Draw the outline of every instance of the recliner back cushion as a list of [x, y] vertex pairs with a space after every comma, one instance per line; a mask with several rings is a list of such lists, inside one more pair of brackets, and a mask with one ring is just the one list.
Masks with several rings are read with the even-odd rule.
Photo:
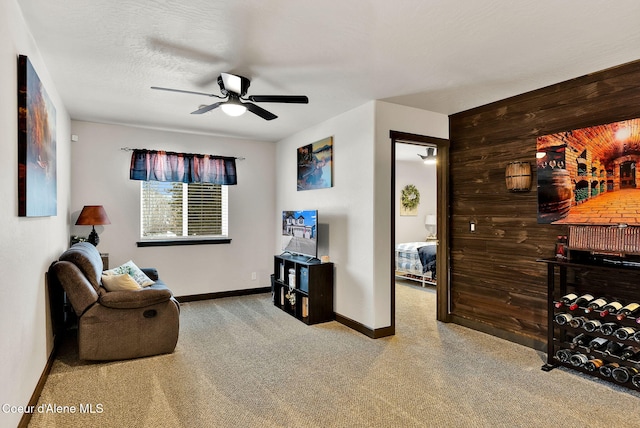
[[87, 278], [93, 287], [95, 291], [98, 291], [101, 285], [101, 277], [103, 269], [102, 259], [99, 252], [94, 245], [87, 242], [81, 242], [75, 244], [61, 255], [59, 259], [61, 261], [67, 261], [76, 265], [83, 273]]
[[91, 306], [98, 300], [98, 294], [83, 272], [73, 263], [65, 261], [60, 261], [55, 263], [51, 266], [50, 271], [54, 273], [67, 294], [76, 315], [80, 316]]

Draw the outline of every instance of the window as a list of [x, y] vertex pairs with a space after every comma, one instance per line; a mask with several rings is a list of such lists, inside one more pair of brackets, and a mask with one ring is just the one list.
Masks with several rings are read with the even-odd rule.
[[190, 183], [147, 181], [141, 181], [141, 239], [146, 240], [181, 240], [211, 238], [226, 238], [228, 234], [228, 218], [227, 214], [228, 200], [227, 186], [207, 183]]

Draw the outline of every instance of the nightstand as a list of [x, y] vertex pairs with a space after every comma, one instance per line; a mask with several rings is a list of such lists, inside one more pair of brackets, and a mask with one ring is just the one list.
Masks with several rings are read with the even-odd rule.
[[108, 270], [109, 268], [109, 253], [100, 253], [101, 258], [103, 263], [103, 270]]

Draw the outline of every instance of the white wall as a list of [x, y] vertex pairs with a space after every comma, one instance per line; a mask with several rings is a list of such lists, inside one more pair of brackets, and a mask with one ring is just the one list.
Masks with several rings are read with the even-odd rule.
[[[157, 267], [162, 278], [177, 296], [183, 296], [271, 286], [269, 276], [273, 267], [273, 225], [275, 221], [275, 144], [271, 143], [94, 123], [78, 121], [71, 121], [71, 133], [78, 136], [79, 141], [72, 143], [72, 193], [71, 204], [73, 224], [84, 205], [103, 205], [111, 221], [110, 225], [95, 227], [100, 236], [99, 250], [110, 254], [110, 266], [115, 267], [131, 259], [140, 267]], [[121, 151], [122, 147], [151, 149], [242, 157], [247, 159], [237, 161], [238, 185], [229, 186], [229, 235], [232, 240], [231, 244], [154, 247], [137, 248], [136, 244], [140, 236], [140, 181], [129, 180], [130, 152]], [[73, 234], [87, 236], [91, 227], [72, 226]], [[253, 272], [257, 274], [257, 280], [250, 279]]]
[[[436, 165], [425, 165], [421, 160], [416, 161], [396, 161], [396, 169], [395, 192], [396, 197], [395, 206], [395, 244], [406, 242], [414, 242], [423, 241], [429, 232], [425, 227], [425, 216], [428, 214], [436, 215], [437, 201], [437, 188]], [[402, 189], [409, 184], [414, 185], [418, 190], [420, 194], [420, 203], [418, 206], [417, 215], [413, 216], [401, 216], [400, 213]], [[416, 154], [425, 152], [425, 150], [420, 146], [414, 146]]]
[[374, 179], [375, 217], [374, 225], [375, 235], [373, 268], [375, 281], [373, 286], [374, 300], [374, 311], [376, 315], [376, 328], [384, 327], [390, 325], [391, 319], [390, 307], [391, 303], [391, 288], [393, 245], [390, 238], [391, 212], [391, 144], [389, 134], [391, 130], [448, 139], [448, 116], [441, 114], [399, 105], [377, 101], [375, 119], [375, 146], [376, 167]]
[[[278, 142], [276, 176], [277, 195], [276, 210], [319, 209], [320, 224], [329, 236], [319, 236], [321, 255], [329, 255], [336, 267], [334, 298], [334, 311], [371, 329], [391, 326], [390, 303], [390, 289], [392, 246], [390, 241], [391, 189], [391, 142], [388, 131], [395, 130], [444, 138], [448, 138], [448, 118], [444, 115], [377, 101], [368, 103]], [[329, 189], [296, 191], [296, 148], [329, 136], [334, 136], [334, 187]], [[275, 246], [274, 251], [279, 253], [279, 246]], [[275, 231], [279, 225], [275, 222]]]
[[[371, 285], [373, 280], [370, 266], [372, 255], [373, 206], [371, 197], [373, 174], [373, 152], [371, 148], [373, 133], [374, 102], [371, 102], [283, 140], [278, 143], [276, 172], [277, 199], [276, 208], [278, 213], [284, 210], [319, 210], [319, 256], [328, 254], [335, 265], [334, 311], [368, 326], [373, 325]], [[297, 149], [303, 146], [333, 135], [333, 187], [325, 189], [297, 191]], [[274, 234], [279, 235], [279, 224], [274, 224]], [[272, 251], [280, 253], [279, 241]]]
[[[0, 269], [2, 276], [0, 291], [0, 404], [21, 405], [27, 404], [45, 367], [47, 359], [52, 349], [52, 340], [45, 275], [49, 266], [65, 248], [68, 234], [69, 178], [69, 117], [48, 74], [47, 68], [27, 28], [16, 1], [12, 0], [1, 0], [0, 5], [0, 143], [2, 150], [0, 165], [0, 193], [2, 201], [0, 209]], [[57, 216], [32, 218], [18, 217], [17, 168], [17, 57], [20, 53], [28, 56], [56, 109], [57, 149]], [[16, 426], [23, 414], [5, 413], [0, 407], [0, 426]]]

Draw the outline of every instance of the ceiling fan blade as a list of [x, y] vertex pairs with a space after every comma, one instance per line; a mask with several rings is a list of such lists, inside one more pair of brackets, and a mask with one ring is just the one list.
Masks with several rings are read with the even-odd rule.
[[251, 103], [243, 103], [243, 105], [247, 107], [248, 110], [266, 120], [272, 120], [278, 117], [274, 114], [264, 109], [263, 108]]
[[195, 111], [191, 112], [191, 114], [202, 114], [212, 110], [218, 107], [224, 103], [225, 102], [218, 102], [213, 104], [202, 107], [199, 109]]
[[213, 94], [183, 90], [169, 88], [159, 87], [152, 86], [151, 89], [158, 90], [169, 91], [174, 92], [191, 94], [208, 96], [210, 97], [214, 97], [221, 98], [220, 96]]
[[248, 97], [249, 100], [255, 102], [260, 102], [283, 103], [296, 103], [307, 104], [309, 101], [307, 96], [295, 95], [253, 95]]
[[242, 94], [242, 77], [227, 73], [221, 73], [221, 75], [225, 89], [228, 91], [233, 92], [237, 94]]

